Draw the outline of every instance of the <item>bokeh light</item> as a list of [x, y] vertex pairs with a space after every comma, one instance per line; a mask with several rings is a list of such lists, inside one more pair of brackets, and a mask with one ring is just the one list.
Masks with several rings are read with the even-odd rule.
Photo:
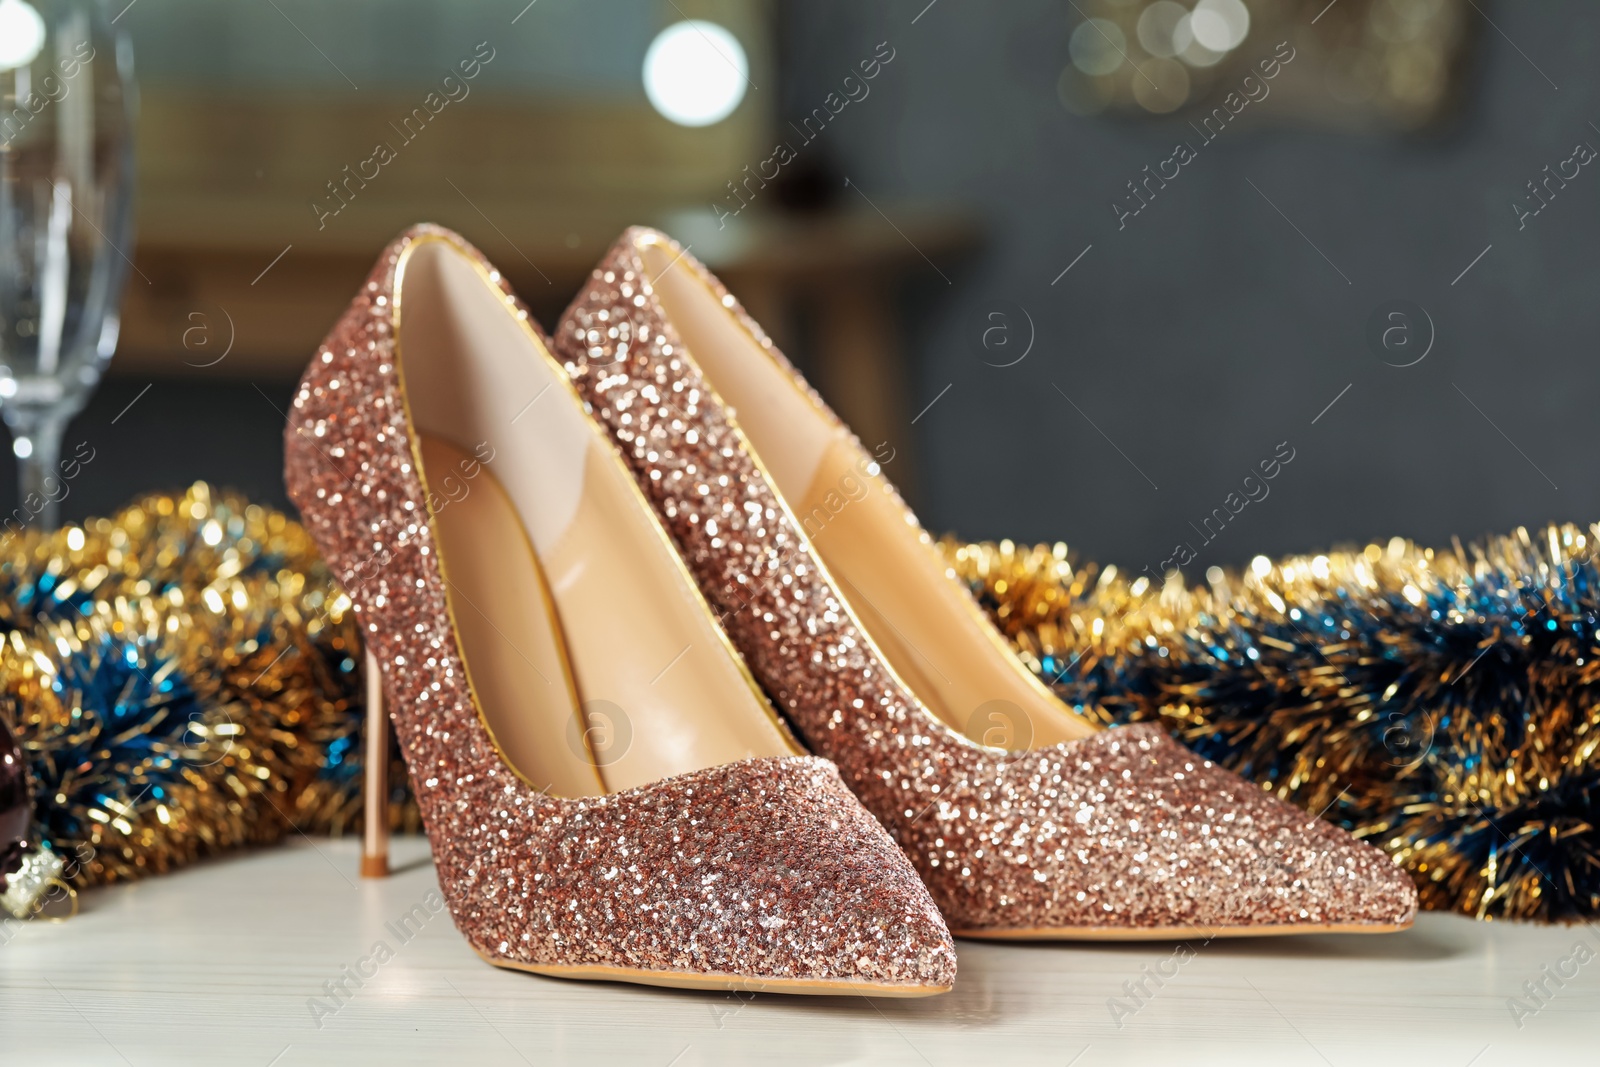
[[711, 125], [729, 116], [744, 98], [748, 77], [748, 62], [744, 49], [729, 31], [714, 23], [701, 20], [685, 20], [667, 27], [653, 40], [646, 53], [643, 68], [643, 84], [650, 102], [661, 115], [679, 125], [694, 127]]
[[43, 19], [35, 8], [24, 0], [0, 0], [0, 70], [19, 68], [32, 62], [43, 48], [46, 36], [46, 28]]
[[1126, 38], [1121, 29], [1115, 22], [1100, 18], [1091, 18], [1080, 23], [1069, 39], [1069, 53], [1073, 64], [1082, 72], [1091, 76], [1101, 76], [1113, 73], [1123, 64], [1126, 47]]

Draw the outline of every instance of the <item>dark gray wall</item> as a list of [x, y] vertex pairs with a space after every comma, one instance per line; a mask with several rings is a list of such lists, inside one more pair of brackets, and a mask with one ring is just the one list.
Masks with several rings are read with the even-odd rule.
[[[941, 0], [912, 23], [927, 0], [883, 6], [828, 0], [786, 7], [780, 28], [790, 112], [810, 110], [877, 41], [889, 40], [898, 52], [866, 101], [851, 106], [825, 134], [838, 166], [875, 197], [928, 197], [971, 205], [988, 229], [987, 247], [941, 282], [932, 272], [906, 296], [916, 316], [913, 412], [955, 385], [918, 423], [927, 525], [969, 536], [1067, 541], [1091, 558], [1154, 570], [1185, 539], [1199, 551], [1192, 568], [1394, 534], [1435, 542], [1551, 520], [1600, 521], [1600, 478], [1593, 473], [1600, 437], [1596, 235], [1600, 233], [1600, 166], [1590, 166], [1521, 233], [1508, 204], [1544, 166], [1566, 158], [1579, 139], [1600, 147], [1595, 42], [1600, 13], [1591, 3], [1478, 3], [1506, 35], [1480, 23], [1463, 111], [1447, 129], [1422, 137], [1360, 136], [1315, 129], [1229, 129], [1121, 233], [1108, 205], [1129, 178], [1170, 153], [1182, 121], [1074, 117], [1059, 105], [1055, 86], [1078, 15], [1070, 4], [1029, 0], [1001, 5]], [[1395, 297], [1419, 302], [1436, 323], [1437, 343], [1424, 362], [1404, 370], [1382, 364], [1363, 339], [1372, 309]], [[1262, 501], [1247, 505], [1209, 546], [1192, 529], [1285, 440], [1295, 452]], [[1038, 339], [1028, 359], [1006, 370], [981, 344], [991, 311], [1017, 317], [1017, 305], [1033, 317]], [[1050, 282], [1089, 243], [1094, 247], [1056, 286]], [[1450, 282], [1491, 242], [1494, 248], [1453, 287]], [[1251, 37], [1241, 48], [1269, 53], [1274, 42]]]

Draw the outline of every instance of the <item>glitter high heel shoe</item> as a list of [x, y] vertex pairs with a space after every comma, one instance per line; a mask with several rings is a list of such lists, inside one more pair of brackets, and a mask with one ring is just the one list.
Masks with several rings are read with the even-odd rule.
[[951, 987], [956, 963], [945, 922], [906, 859], [825, 761], [800, 752], [722, 632], [607, 436], [591, 419], [536, 328], [480, 255], [453, 233], [424, 225], [405, 233], [388, 250], [303, 377], [286, 431], [286, 479], [293, 499], [357, 608], [408, 763], [447, 904], [470, 945], [491, 964], [548, 975], [703, 988], [901, 996], [937, 994]]
[[1418, 898], [1408, 878], [1381, 852], [1189, 752], [1151, 723], [1096, 732], [1081, 722], [1020, 665], [945, 568], [931, 543], [867, 453], [703, 266], [659, 232], [633, 228], [613, 247], [570, 308], [555, 336], [556, 351], [598, 418], [608, 426], [741, 651], [812, 749], [836, 762], [850, 786], [910, 855], [957, 935], [994, 938], [1149, 938], [1400, 929], [1412, 922]]

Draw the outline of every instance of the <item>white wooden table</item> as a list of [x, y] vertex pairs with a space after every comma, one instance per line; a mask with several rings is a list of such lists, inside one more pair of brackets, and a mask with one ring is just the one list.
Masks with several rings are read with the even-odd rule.
[[[81, 915], [65, 925], [24, 924], [0, 949], [0, 1064], [266, 1065], [611, 1063], [674, 1067], [719, 1063], [993, 1064], [1242, 1064], [1463, 1067], [1548, 1062], [1594, 1063], [1600, 1027], [1600, 935], [1588, 928], [1533, 927], [1426, 914], [1412, 931], [1388, 937], [1327, 936], [1210, 943], [1186, 956], [1167, 944], [1099, 946], [960, 944], [960, 976], [952, 994], [921, 1001], [719, 995], [553, 980], [491, 968], [471, 953], [442, 911], [404, 941], [392, 925], [437, 888], [425, 841], [396, 841], [397, 875], [381, 883], [358, 880], [355, 842], [302, 839], [287, 847], [250, 853], [142, 883], [89, 893]], [[394, 951], [341, 1005], [327, 998], [324, 986], [369, 954], [380, 939]], [[1553, 995], [1533, 1014], [1516, 1020], [1507, 1004], [1527, 982], [1542, 980]], [[1141, 1005], [1125, 992], [1146, 970], [1171, 976]], [[1559, 987], [1543, 973], [1577, 972]]]

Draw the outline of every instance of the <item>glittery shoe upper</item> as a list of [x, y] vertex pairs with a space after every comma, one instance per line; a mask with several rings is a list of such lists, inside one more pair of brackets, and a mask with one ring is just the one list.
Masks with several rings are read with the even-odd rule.
[[894, 674], [838, 591], [729, 412], [712, 390], [656, 298], [639, 252], [645, 240], [669, 244], [673, 268], [697, 273], [773, 359], [794, 373], [763, 333], [700, 264], [660, 234], [636, 228], [625, 234], [590, 277], [556, 332], [556, 352], [601, 421], [609, 427], [738, 647], [814, 751], [836, 762], [852, 790], [901, 842], [957, 933], [1122, 931], [1290, 926], [1405, 925], [1414, 916], [1417, 893], [1405, 875], [1379, 851], [1193, 754], [1151, 724], [1120, 728], [1058, 746], [1011, 753], [980, 746], [938, 720]]
[[[493, 961], [536, 968], [615, 968], [661, 976], [721, 976], [769, 989], [784, 981], [822, 983], [828, 989], [947, 986], [954, 980], [954, 949], [936, 907], [893, 842], [844, 786], [834, 766], [814, 757], [752, 759], [689, 773], [610, 795], [561, 800], [533, 788], [503, 762], [468, 690], [414, 456], [413, 427], [395, 367], [393, 316], [397, 269], [416, 242], [442, 239], [481, 263], [476, 252], [447, 230], [415, 227], [391, 246], [304, 374], [286, 430], [286, 478], [291, 496], [359, 611], [365, 638], [382, 666], [384, 691], [433, 847], [439, 880], [457, 925], [476, 950]], [[528, 317], [506, 292], [513, 314]]]

